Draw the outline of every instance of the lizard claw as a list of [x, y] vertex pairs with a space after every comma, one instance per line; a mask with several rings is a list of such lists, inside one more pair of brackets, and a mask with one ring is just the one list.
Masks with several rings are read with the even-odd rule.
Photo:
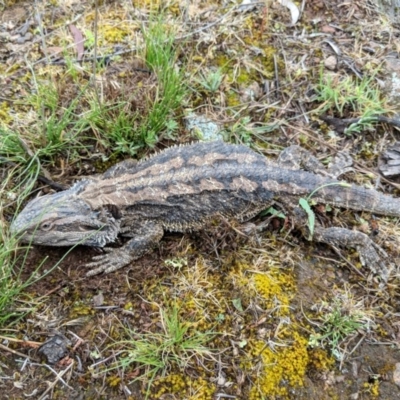
[[99, 255], [92, 258], [94, 261], [91, 262], [86, 266], [92, 269], [86, 273], [87, 277], [93, 276], [102, 273], [106, 274], [117, 270], [127, 265], [134, 258], [128, 254], [121, 249], [105, 248], [106, 254]]

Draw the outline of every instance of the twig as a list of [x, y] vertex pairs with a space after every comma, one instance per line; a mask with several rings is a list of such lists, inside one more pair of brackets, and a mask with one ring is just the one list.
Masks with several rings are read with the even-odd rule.
[[24, 344], [26, 344], [32, 347], [32, 348], [36, 348], [40, 346], [43, 343], [37, 342], [24, 340], [11, 337], [4, 336], [0, 335], [0, 339], [5, 340], [12, 342]]
[[43, 295], [38, 298], [34, 299], [37, 301], [39, 301], [53, 293], [57, 291], [63, 287], [63, 285], [59, 285], [47, 292]]
[[360, 271], [349, 261], [342, 255], [340, 251], [336, 246], [330, 245], [330, 246], [342, 260], [348, 264], [354, 271], [365, 279], [366, 279], [366, 276]]
[[47, 368], [51, 371], [56, 375], [56, 378], [54, 382], [52, 382], [39, 399], [39, 400], [43, 400], [48, 392], [54, 388], [58, 381], [62, 382], [63, 384], [71, 390], [75, 390], [62, 379], [62, 377], [69, 369], [71, 369], [74, 364], [74, 360], [72, 360], [71, 364], [68, 365], [66, 369], [63, 370], [58, 373], [52, 368], [49, 365], [45, 364], [40, 364], [37, 366], [43, 366]]
[[9, 352], [19, 356], [21, 357], [28, 358], [34, 361], [39, 362], [39, 361], [32, 357], [26, 354], [24, 354], [15, 350], [12, 349], [0, 343], [0, 349], [2, 349]]
[[279, 80], [278, 66], [277, 57], [275, 53], [273, 56], [274, 67], [275, 81], [276, 88], [274, 89], [278, 91], [279, 91], [280, 87]]
[[94, 56], [92, 68], [91, 84], [92, 84], [97, 103], [100, 108], [102, 108], [102, 103], [100, 99], [99, 91], [97, 87], [96, 81], [97, 63], [97, 59], [98, 37], [98, 11], [99, 13], [98, 6], [98, 0], [95, 0], [94, 4], [95, 8], [94, 25]]
[[[325, 122], [334, 126], [336, 131], [341, 134], [345, 132], [346, 129], [349, 125], [358, 123], [363, 120], [366, 121], [367, 119], [359, 118], [338, 118], [327, 116], [321, 116], [320, 118]], [[387, 123], [393, 126], [400, 128], [400, 119], [393, 118], [389, 118], [384, 116], [379, 115], [375, 115], [368, 118], [369, 122], [378, 122]]]
[[35, 0], [35, 4], [36, 14], [35, 16], [37, 20], [40, 34], [40, 39], [42, 42], [43, 51], [46, 59], [48, 58], [47, 45], [46, 47], [45, 36], [43, 30], [43, 26], [40, 13], [38, 7], [38, 5], [37, 0]]

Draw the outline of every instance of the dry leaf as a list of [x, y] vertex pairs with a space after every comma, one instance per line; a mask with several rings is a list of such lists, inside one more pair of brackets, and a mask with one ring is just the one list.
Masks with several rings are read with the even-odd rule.
[[84, 54], [84, 38], [82, 33], [76, 26], [72, 25], [69, 26], [71, 32], [73, 36], [77, 51], [77, 59], [78, 61], [82, 59]]
[[288, 8], [290, 11], [292, 19], [292, 25], [295, 25], [297, 22], [300, 16], [300, 11], [298, 7], [290, 0], [278, 0], [280, 4]]

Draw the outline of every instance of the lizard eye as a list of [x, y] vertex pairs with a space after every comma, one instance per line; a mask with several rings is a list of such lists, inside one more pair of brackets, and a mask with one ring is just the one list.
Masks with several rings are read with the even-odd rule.
[[50, 222], [43, 222], [40, 227], [42, 230], [47, 231], [51, 230], [53, 228], [53, 224]]

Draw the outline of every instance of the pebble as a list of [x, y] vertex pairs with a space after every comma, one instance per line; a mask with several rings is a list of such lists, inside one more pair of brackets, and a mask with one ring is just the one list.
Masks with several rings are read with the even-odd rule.
[[395, 369], [393, 373], [393, 380], [396, 385], [400, 387], [400, 363], [396, 363], [395, 365]]

